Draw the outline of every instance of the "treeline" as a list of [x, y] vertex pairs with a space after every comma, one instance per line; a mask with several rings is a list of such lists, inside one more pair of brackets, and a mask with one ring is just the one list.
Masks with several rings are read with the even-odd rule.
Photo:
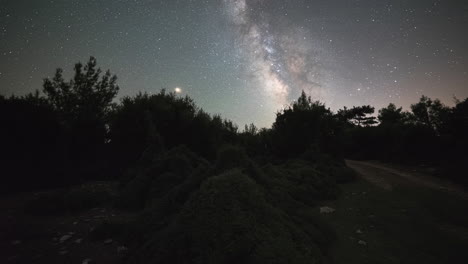
[[74, 68], [74, 77], [65, 81], [61, 69], [57, 69], [54, 77], [45, 79], [42, 91], [22, 96], [0, 97], [0, 120], [2, 127], [0, 136], [4, 142], [1, 152], [4, 191], [23, 190], [66, 185], [96, 179], [114, 179], [123, 177], [125, 171], [141, 163], [148, 162], [174, 147], [183, 145], [201, 157], [210, 161], [215, 161], [221, 145], [231, 145], [240, 147], [253, 159], [260, 164], [277, 164], [289, 159], [304, 158], [311, 160], [327, 159], [343, 164], [343, 158], [370, 159], [409, 163], [427, 163], [442, 168], [441, 175], [466, 184], [466, 177], [462, 176], [466, 169], [468, 139], [468, 100], [458, 101], [455, 107], [444, 106], [439, 100], [433, 100], [424, 96], [406, 112], [392, 104], [378, 111], [378, 117], [374, 116], [374, 107], [362, 106], [342, 109], [334, 113], [321, 102], [314, 101], [303, 92], [299, 99], [286, 108], [279, 111], [271, 129], [258, 129], [253, 123], [240, 131], [235, 124], [217, 115], [210, 115], [195, 105], [192, 99], [163, 91], [153, 95], [143, 94], [124, 98], [116, 104], [115, 99], [119, 89], [115, 77], [108, 71], [104, 73], [98, 68], [95, 59], [91, 58], [85, 65], [77, 63]]
[[78, 62], [74, 68], [74, 76], [69, 80], [64, 79], [62, 69], [58, 69], [53, 77], [44, 79], [42, 91], [22, 96], [0, 97], [0, 111], [2, 127], [0, 136], [4, 141], [1, 152], [3, 191], [27, 190], [38, 188], [47, 188], [73, 184], [91, 180], [122, 178], [125, 171], [141, 163], [149, 162], [163, 153], [177, 146], [183, 145], [204, 159], [214, 162], [221, 147], [225, 145], [240, 146], [248, 155], [262, 164], [308, 155], [313, 158], [325, 156], [342, 163], [338, 137], [340, 128], [329, 109], [317, 102], [313, 102], [303, 94], [297, 103], [279, 113], [272, 129], [257, 129], [253, 124], [241, 133], [235, 124], [217, 115], [212, 116], [201, 109], [188, 97], [181, 97], [163, 90], [155, 95], [143, 94], [123, 98], [118, 104], [114, 101], [119, 89], [115, 77], [108, 71], [104, 73], [97, 66], [96, 59], [92, 58], [84, 65]]
[[[467, 175], [468, 167], [468, 98], [462, 101], [455, 99], [455, 107], [444, 106], [438, 99], [434, 100], [423, 95], [418, 103], [412, 104], [409, 111], [403, 111], [402, 107], [398, 107], [391, 103], [386, 107], [379, 110], [377, 117], [373, 116], [375, 108], [368, 106], [364, 106], [364, 111], [359, 111], [359, 108], [345, 109], [338, 111], [337, 116], [346, 123], [345, 138], [343, 148], [347, 157], [355, 159], [367, 159], [387, 161], [401, 164], [422, 165], [433, 167], [437, 169], [437, 175], [468, 186], [468, 179]], [[355, 111], [361, 112], [356, 116]]]

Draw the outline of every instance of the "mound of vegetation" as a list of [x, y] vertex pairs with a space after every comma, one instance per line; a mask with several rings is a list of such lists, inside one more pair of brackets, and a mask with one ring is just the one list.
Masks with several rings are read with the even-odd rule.
[[132, 195], [143, 201], [138, 205], [144, 210], [139, 220], [130, 226], [127, 241], [132, 250], [128, 260], [129, 263], [280, 263], [322, 263], [327, 257], [328, 248], [334, 237], [333, 231], [321, 219], [315, 206], [318, 200], [335, 198], [338, 193], [338, 188], [332, 176], [321, 171], [312, 162], [304, 160], [293, 160], [281, 165], [268, 165], [261, 167], [251, 160], [242, 148], [233, 146], [226, 146], [221, 149], [212, 165], [184, 147], [172, 149], [147, 169], [139, 169], [145, 172], [128, 181], [123, 188], [121, 199], [132, 200]]
[[322, 257], [322, 253], [316, 243], [313, 236], [297, 224], [284, 212], [270, 203], [262, 187], [258, 185], [248, 176], [238, 170], [233, 170], [211, 177], [204, 182], [198, 190], [193, 193], [183, 206], [175, 218], [162, 229], [153, 230], [149, 239], [139, 246], [129, 262], [141, 263], [147, 261], [158, 263], [303, 263], [319, 263]]

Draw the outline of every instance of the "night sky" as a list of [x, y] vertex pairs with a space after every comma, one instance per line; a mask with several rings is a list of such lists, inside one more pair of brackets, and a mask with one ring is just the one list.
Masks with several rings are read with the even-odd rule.
[[85, 62], [91, 55], [97, 57], [100, 68], [109, 69], [119, 77], [120, 96], [133, 95], [139, 92], [157, 93], [162, 87], [192, 97], [200, 107], [210, 113], [218, 113], [242, 126], [252, 122], [261, 127], [269, 127], [274, 120], [276, 111], [298, 96], [304, 90], [334, 110], [347, 106], [370, 104], [378, 108], [393, 102], [406, 108], [423, 94], [452, 105], [454, 96], [463, 99], [468, 96], [468, 1], [448, 0], [283, 0], [167, 0], [163, 1], [97, 0], [0, 0], [0, 95], [24, 94], [41, 88], [43, 78], [52, 75], [57, 67], [62, 67], [70, 76], [74, 62]]

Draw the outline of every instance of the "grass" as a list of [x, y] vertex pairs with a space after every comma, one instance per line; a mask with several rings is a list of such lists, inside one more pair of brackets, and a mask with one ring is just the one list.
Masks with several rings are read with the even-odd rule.
[[[353, 183], [342, 185], [343, 193], [341, 198], [328, 204], [336, 209], [335, 213], [325, 216], [337, 232], [338, 240], [333, 250], [335, 263], [383, 263], [468, 263], [468, 203], [460, 198], [441, 192], [427, 189], [422, 187], [397, 185], [392, 191], [387, 191], [374, 186], [362, 180]], [[359, 240], [365, 241], [367, 245], [358, 244]]]

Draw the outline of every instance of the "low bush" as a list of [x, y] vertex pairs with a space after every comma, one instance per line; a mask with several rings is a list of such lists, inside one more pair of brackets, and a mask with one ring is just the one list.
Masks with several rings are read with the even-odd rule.
[[148, 240], [137, 247], [135, 252], [130, 259], [130, 263], [152, 262], [157, 263], [320, 263], [323, 254], [311, 234], [298, 225], [283, 211], [270, 204], [262, 187], [258, 185], [248, 176], [236, 169], [211, 177], [204, 181], [199, 190], [193, 193], [172, 222], [162, 228], [155, 227], [159, 221], [145, 221], [153, 224], [144, 228], [152, 232]]
[[199, 167], [205, 167], [209, 166], [207, 161], [199, 157], [184, 146], [180, 146], [170, 150], [156, 159], [149, 168], [143, 167], [138, 167], [128, 171], [125, 180], [128, 183], [123, 183], [121, 192], [116, 203], [116, 207], [127, 209], [142, 209], [147, 205], [149, 201], [162, 197], [166, 194], [173, 188], [181, 184]]

